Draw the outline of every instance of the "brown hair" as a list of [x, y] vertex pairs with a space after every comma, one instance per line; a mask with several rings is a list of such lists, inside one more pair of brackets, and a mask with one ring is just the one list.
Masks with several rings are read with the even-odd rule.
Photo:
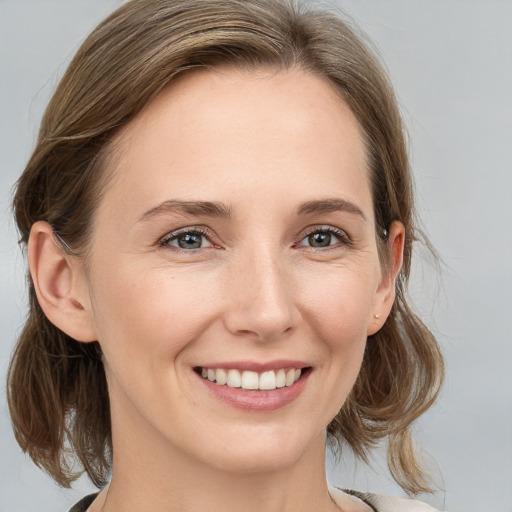
[[[336, 14], [314, 10], [283, 0], [130, 0], [93, 30], [71, 62], [45, 112], [35, 150], [18, 182], [13, 207], [22, 242], [26, 245], [32, 224], [40, 220], [50, 223], [65, 249], [83, 254], [93, 222], [93, 216], [105, 182], [112, 137], [116, 129], [126, 124], [178, 74], [192, 68], [231, 65], [251, 69], [259, 67], [282, 69], [297, 67], [324, 77], [335, 87], [355, 114], [365, 135], [369, 154], [375, 216], [378, 233], [384, 232], [395, 219], [405, 225], [404, 263], [398, 279], [394, 307], [382, 330], [369, 338], [361, 372], [344, 406], [327, 428], [330, 440], [341, 447], [346, 441], [366, 462], [368, 450], [382, 438], [389, 438], [388, 461], [392, 476], [410, 494], [430, 490], [428, 478], [418, 465], [410, 434], [410, 425], [434, 402], [443, 377], [443, 361], [435, 338], [409, 307], [405, 295], [410, 269], [413, 242], [417, 240], [411, 179], [402, 123], [393, 91], [379, 62], [350, 25]], [[30, 282], [30, 313], [14, 352], [8, 373], [8, 401], [16, 437], [22, 449], [60, 484], [67, 487], [81, 472], [74, 462], [76, 458], [98, 487], [107, 482], [111, 461], [111, 434], [109, 402], [99, 343], [77, 343], [49, 322], [42, 312]], [[383, 264], [385, 264], [385, 241], [378, 236]]]

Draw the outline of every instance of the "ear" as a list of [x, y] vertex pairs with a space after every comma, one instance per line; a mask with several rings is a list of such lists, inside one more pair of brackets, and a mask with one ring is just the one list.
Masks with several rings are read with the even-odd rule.
[[372, 314], [367, 331], [367, 335], [375, 334], [384, 324], [390, 313], [395, 299], [396, 280], [399, 272], [402, 266], [405, 237], [405, 229], [402, 223], [394, 220], [389, 229], [388, 241], [389, 263], [383, 274], [381, 281], [378, 287], [374, 298]]
[[50, 225], [45, 222], [39, 221], [32, 226], [28, 244], [28, 260], [30, 272], [39, 304], [49, 321], [69, 336], [78, 341], [85, 342], [97, 341], [97, 336], [94, 328], [87, 284], [83, 270], [83, 262], [79, 257], [68, 254], [57, 240]]

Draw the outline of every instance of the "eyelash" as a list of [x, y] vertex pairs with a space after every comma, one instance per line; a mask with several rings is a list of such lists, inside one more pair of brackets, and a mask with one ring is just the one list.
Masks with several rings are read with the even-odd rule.
[[352, 246], [352, 241], [345, 231], [335, 227], [326, 225], [327, 226], [316, 226], [308, 231], [301, 234], [301, 238], [298, 244], [294, 244], [293, 248], [294, 247], [300, 246], [300, 242], [314, 234], [319, 233], [334, 235], [340, 241], [332, 245], [327, 246], [324, 248], [318, 248], [310, 246], [301, 246], [304, 247], [309, 247], [309, 249], [318, 252], [324, 252], [328, 250], [332, 250], [340, 248], [340, 244], [342, 246], [348, 247]]
[[194, 252], [199, 249], [188, 250], [173, 246], [170, 245], [170, 242], [176, 239], [180, 236], [189, 234], [193, 235], [197, 235], [205, 237], [208, 241], [214, 245], [210, 240], [213, 236], [212, 232], [208, 229], [200, 227], [194, 227], [192, 228], [187, 228], [180, 230], [172, 232], [165, 236], [159, 243], [159, 247], [171, 247], [175, 250], [179, 252]]
[[[352, 244], [352, 241], [345, 231], [331, 226], [315, 226], [315, 227], [301, 234], [301, 237], [298, 243], [294, 243], [292, 247], [307, 247], [315, 252], [322, 252], [339, 248], [340, 244], [349, 248]], [[205, 237], [215, 248], [215, 244], [211, 240], [213, 233], [208, 229], [201, 227], [193, 227], [175, 231], [170, 233], [158, 242], [159, 247], [169, 247], [178, 252], [185, 253], [195, 252], [201, 249], [207, 249], [211, 247], [189, 249], [185, 249], [170, 245], [172, 241], [183, 235], [197, 235]], [[340, 241], [333, 245], [326, 246], [325, 248], [318, 248], [305, 245], [301, 246], [300, 242], [312, 235], [318, 233], [325, 233], [333, 235]]]

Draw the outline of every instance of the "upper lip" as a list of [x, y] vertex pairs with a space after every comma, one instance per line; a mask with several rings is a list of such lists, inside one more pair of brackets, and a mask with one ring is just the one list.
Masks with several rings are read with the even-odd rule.
[[311, 364], [303, 361], [287, 359], [280, 359], [267, 362], [258, 362], [246, 360], [234, 361], [224, 361], [200, 365], [201, 368], [208, 369], [235, 369], [248, 371], [252, 371], [260, 373], [272, 370], [277, 370], [285, 368], [303, 369], [311, 366]]

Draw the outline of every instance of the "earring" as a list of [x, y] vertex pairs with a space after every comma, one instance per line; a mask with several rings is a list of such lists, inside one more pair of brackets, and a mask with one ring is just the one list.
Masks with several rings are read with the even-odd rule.
[[380, 314], [373, 314], [373, 315], [375, 319], [379, 319], [380, 318]]

